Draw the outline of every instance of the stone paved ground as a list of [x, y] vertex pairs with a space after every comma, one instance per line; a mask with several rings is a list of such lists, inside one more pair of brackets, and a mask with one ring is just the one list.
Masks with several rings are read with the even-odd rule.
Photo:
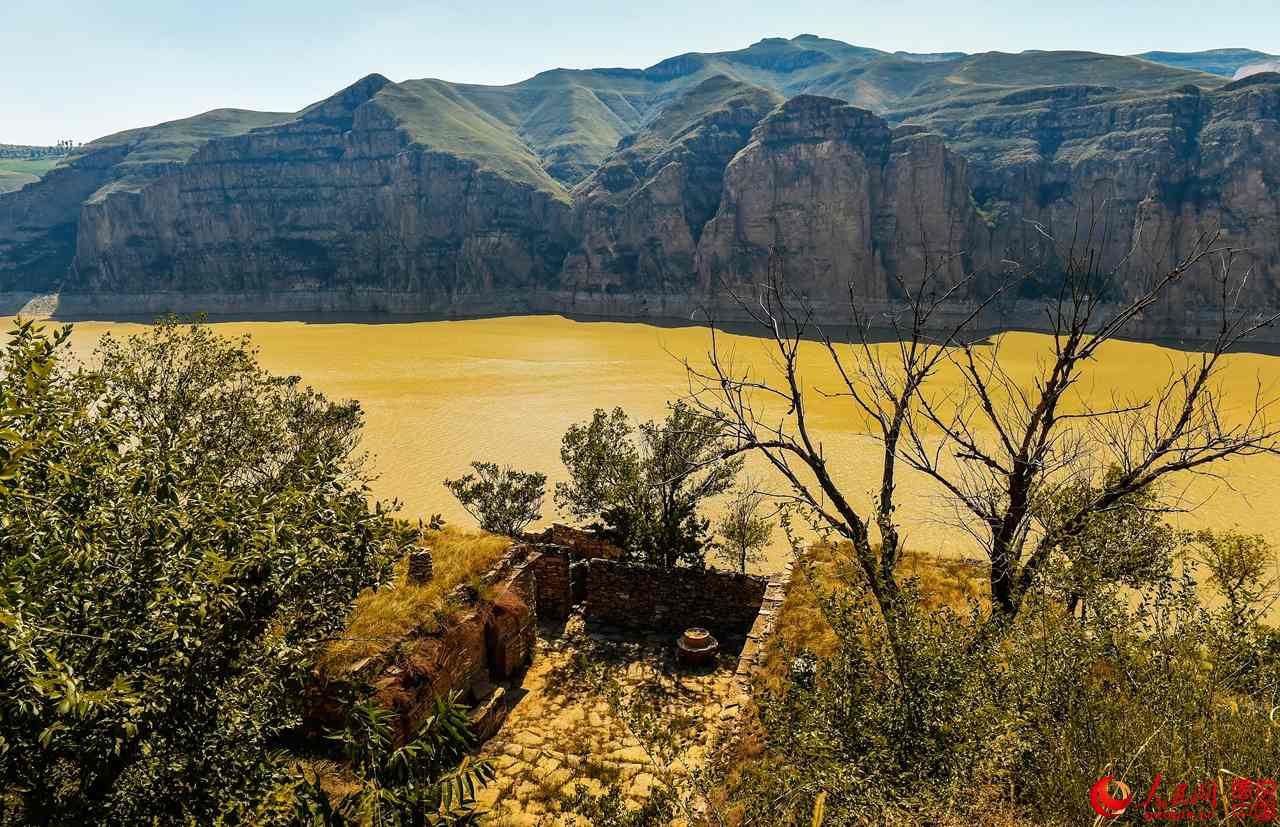
[[[663, 777], [676, 779], [701, 765], [725, 725], [733, 722], [743, 701], [735, 674], [740, 643], [728, 642], [715, 667], [692, 670], [675, 665], [673, 636], [603, 628], [586, 629], [579, 617], [562, 628], [542, 626], [533, 662], [515, 694], [520, 696], [498, 733], [484, 745], [481, 754], [493, 761], [498, 775], [480, 797], [490, 812], [487, 823], [495, 825], [553, 825], [576, 823], [559, 812], [558, 802], [583, 782], [595, 794], [616, 781], [630, 802], [640, 802]], [[612, 692], [600, 684], [601, 675], [614, 682]], [[648, 732], [643, 747], [635, 731]]]

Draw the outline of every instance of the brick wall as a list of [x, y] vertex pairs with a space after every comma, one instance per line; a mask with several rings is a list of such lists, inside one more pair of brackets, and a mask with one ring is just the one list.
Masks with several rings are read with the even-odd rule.
[[764, 599], [768, 581], [761, 577], [732, 573], [686, 569], [665, 570], [631, 565], [610, 560], [591, 560], [586, 575], [585, 619], [617, 625], [675, 631], [692, 626], [703, 626], [718, 634], [742, 634], [752, 627]]

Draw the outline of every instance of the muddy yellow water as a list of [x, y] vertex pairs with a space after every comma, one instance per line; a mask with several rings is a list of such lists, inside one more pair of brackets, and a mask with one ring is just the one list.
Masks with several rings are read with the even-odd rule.
[[[657, 327], [639, 323], [579, 322], [551, 315], [456, 321], [374, 324], [263, 322], [218, 324], [225, 334], [250, 333], [268, 369], [297, 374], [330, 397], [359, 399], [368, 417], [363, 442], [377, 477], [372, 489], [378, 498], [399, 500], [408, 516], [442, 513], [448, 520], [469, 526], [472, 522], [440, 484], [445, 477], [462, 474], [471, 460], [491, 460], [546, 472], [552, 482], [565, 478], [558, 454], [560, 437], [569, 425], [590, 415], [594, 408], [621, 406], [639, 418], [661, 417], [666, 402], [688, 392], [688, 382], [679, 358], [703, 359], [710, 341], [706, 329]], [[1234, 459], [1216, 469], [1223, 478], [1195, 477], [1178, 489], [1197, 509], [1177, 518], [1181, 523], [1262, 533], [1280, 547], [1280, 459], [1264, 456]], [[844, 401], [812, 395], [812, 422], [836, 475], [853, 497], [867, 503], [880, 473], [877, 447]], [[1187, 354], [1149, 344], [1113, 343], [1103, 349], [1080, 392], [1103, 403], [1114, 393], [1140, 394], [1157, 390]], [[935, 485], [915, 474], [903, 475], [900, 515], [912, 547], [954, 555], [975, 556], [979, 551], [957, 523], [956, 511]], [[1280, 358], [1260, 355], [1232, 356], [1223, 374], [1231, 406], [1247, 406], [1258, 387], [1280, 385]], [[1028, 377], [1047, 352], [1051, 340], [1036, 334], [1007, 334], [999, 339], [1002, 364], [1015, 376]], [[836, 391], [839, 379], [816, 344], [803, 350], [810, 387]], [[88, 322], [77, 324], [73, 341], [77, 352], [87, 357], [103, 331], [127, 332], [138, 325]], [[720, 345], [733, 348], [740, 363], [767, 366], [762, 341], [745, 336], [724, 336]], [[775, 568], [783, 558], [783, 544], [776, 541], [763, 568]], [[934, 393], [959, 389], [954, 374], [943, 373]], [[556, 516], [548, 496], [546, 518]]]

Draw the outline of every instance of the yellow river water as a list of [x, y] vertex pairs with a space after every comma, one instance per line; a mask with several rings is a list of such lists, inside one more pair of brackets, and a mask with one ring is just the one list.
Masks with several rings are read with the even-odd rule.
[[[565, 478], [558, 454], [560, 436], [570, 424], [588, 417], [594, 408], [621, 406], [638, 418], [660, 418], [668, 401], [688, 391], [688, 384], [679, 357], [702, 359], [710, 341], [705, 328], [661, 327], [639, 323], [574, 321], [554, 315], [449, 321], [385, 323], [230, 322], [216, 325], [226, 335], [251, 334], [267, 369], [300, 374], [306, 382], [334, 398], [358, 398], [368, 416], [363, 442], [377, 476], [372, 492], [381, 499], [399, 499], [407, 517], [442, 513], [449, 521], [468, 526], [473, 523], [440, 484], [445, 477], [462, 474], [471, 460], [490, 460], [545, 472], [553, 482]], [[1239, 528], [1264, 535], [1280, 548], [1280, 457], [1234, 458], [1219, 469], [1226, 482], [1205, 478], [1191, 480], [1185, 496], [1200, 507], [1176, 518], [1185, 525]], [[843, 402], [812, 396], [812, 418], [832, 467], [847, 491], [866, 503], [878, 477], [877, 447]], [[1117, 342], [1106, 345], [1080, 392], [1104, 401], [1115, 391], [1141, 393], [1158, 389], [1187, 354], [1150, 344]], [[900, 483], [900, 516], [911, 546], [940, 554], [974, 556], [979, 550], [956, 523], [954, 511], [932, 482], [908, 473]], [[1269, 387], [1280, 384], [1280, 357], [1246, 354], [1231, 357], [1223, 375], [1231, 405], [1249, 404], [1259, 381]], [[1011, 333], [1000, 337], [1002, 365], [1016, 376], [1029, 377], [1051, 341], [1039, 334]], [[72, 343], [78, 354], [90, 359], [94, 343], [103, 332], [126, 333], [140, 326], [113, 322], [80, 322], [76, 325]], [[803, 352], [808, 385], [834, 391], [839, 379], [815, 343]], [[762, 340], [728, 335], [721, 342], [736, 349], [739, 361], [766, 364]], [[777, 569], [786, 553], [778, 536], [761, 568]], [[959, 386], [951, 373], [939, 376], [938, 391]], [[546, 518], [555, 516], [548, 496]]]

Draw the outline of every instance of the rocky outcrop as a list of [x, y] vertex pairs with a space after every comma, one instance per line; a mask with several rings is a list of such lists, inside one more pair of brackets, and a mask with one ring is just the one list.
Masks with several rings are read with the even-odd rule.
[[1233, 80], [1240, 80], [1255, 75], [1265, 73], [1280, 73], [1280, 59], [1275, 59], [1255, 62], [1245, 65], [1236, 70], [1233, 76]]
[[[698, 271], [703, 289], [715, 293], [767, 279], [771, 250], [776, 251], [786, 284], [817, 302], [838, 303], [851, 291], [858, 297], [883, 301], [898, 295], [900, 282], [911, 284], [947, 252], [960, 250], [980, 232], [973, 217], [965, 160], [947, 150], [940, 137], [912, 127], [895, 131], [879, 116], [828, 97], [798, 96], [779, 107], [755, 128], [750, 143], [733, 159], [725, 173], [723, 194], [717, 214], [705, 228], [698, 250]], [[959, 256], [942, 266], [948, 276], [959, 277], [965, 266]]]
[[782, 99], [776, 94], [718, 75], [698, 85], [645, 129], [623, 140], [616, 151], [574, 191], [574, 229], [580, 245], [566, 258], [560, 279], [566, 287], [601, 290], [687, 292], [696, 287], [696, 248], [704, 226], [715, 213], [720, 202], [724, 172], [730, 160], [747, 143], [756, 124]]
[[477, 161], [414, 143], [381, 93], [391, 82], [373, 75], [285, 124], [208, 142], [189, 161], [138, 190], [113, 192], [83, 206], [70, 291], [97, 294], [340, 291], [369, 288], [422, 295], [424, 306], [447, 306], [462, 296], [552, 282], [567, 249], [568, 203], [548, 192], [484, 169]]
[[[216, 313], [367, 311], [452, 314], [551, 311], [642, 317], [686, 317], [765, 276], [773, 249], [787, 283], [833, 313], [845, 313], [849, 291], [866, 303], [891, 303], [926, 272], [940, 267], [947, 280], [977, 272], [979, 291], [1012, 260], [1043, 267], [1012, 298], [1033, 299], [1053, 290], [1062, 252], [1047, 240], [1083, 239], [1108, 265], [1128, 261], [1110, 295], [1137, 290], [1146, 271], [1184, 255], [1205, 228], [1221, 227], [1252, 271], [1245, 298], [1256, 306], [1280, 307], [1280, 77], [1264, 72], [1234, 82], [1141, 60], [1077, 52], [941, 56], [928, 62], [806, 36], [766, 40], [740, 52], [683, 55], [644, 70], [556, 70], [507, 87], [468, 86], [427, 79], [394, 83], [376, 74], [296, 114], [224, 110], [103, 138], [84, 147], [37, 183], [0, 196], [0, 306], [23, 307], [34, 291], [62, 290], [61, 311], [92, 315], [206, 310]], [[1162, 311], [1143, 321], [1151, 335], [1196, 335], [1212, 278], [1206, 269], [1184, 278]]]
[[113, 169], [127, 154], [123, 148], [113, 147], [86, 154], [47, 173], [38, 184], [29, 186], [0, 198], [0, 292], [56, 290], [62, 284], [75, 254], [79, 214], [82, 205], [110, 178]]
[[[1192, 85], [1168, 94], [1133, 97], [1096, 87], [1057, 87], [981, 109], [962, 118], [956, 113], [940, 113], [926, 120], [947, 137], [950, 145], [969, 156], [970, 184], [989, 237], [990, 258], [1037, 263], [1055, 251], [1046, 251], [1046, 234], [1055, 238], [1057, 250], [1073, 241], [1097, 249], [1108, 266], [1130, 259], [1114, 289], [1119, 296], [1139, 288], [1147, 271], [1185, 255], [1201, 232], [1220, 226], [1231, 244], [1248, 251], [1239, 265], [1254, 268], [1248, 285], [1251, 301], [1266, 305], [1280, 304], [1280, 222], [1280, 83], [1249, 79], [1210, 93]], [[1181, 283], [1164, 308], [1175, 315], [1196, 309], [1213, 291], [1208, 266]], [[1024, 296], [1051, 288], [1052, 266], [1042, 280], [1025, 285]], [[1181, 324], [1171, 317], [1169, 332], [1182, 332]], [[974, 240], [968, 249], [981, 249], [982, 241]]]

